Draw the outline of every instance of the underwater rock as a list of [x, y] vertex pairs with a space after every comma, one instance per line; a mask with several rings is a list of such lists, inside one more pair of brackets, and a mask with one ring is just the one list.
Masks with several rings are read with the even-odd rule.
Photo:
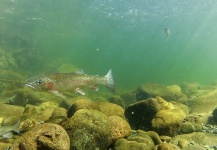
[[181, 133], [185, 133], [184, 134], [188, 133], [197, 132], [202, 130], [203, 124], [206, 124], [207, 121], [206, 120], [202, 115], [190, 114], [184, 119], [184, 122], [181, 128]]
[[186, 94], [189, 98], [196, 93], [198, 92], [196, 91], [200, 89], [200, 85], [197, 83], [184, 83], [180, 85], [182, 90], [184, 94]]
[[214, 109], [216, 108], [217, 104], [216, 98], [217, 96], [217, 89], [216, 89], [212, 91], [207, 94], [204, 95], [199, 97], [194, 98], [189, 100], [189, 102], [191, 102], [190, 106], [189, 106], [191, 110], [190, 113], [200, 114], [201, 113], [207, 113], [211, 114]]
[[81, 109], [94, 109], [99, 110], [99, 108], [97, 104], [89, 100], [84, 99], [84, 100], [82, 99], [80, 100], [78, 100], [73, 104], [71, 106], [67, 111], [67, 117], [69, 118], [73, 116], [75, 112]]
[[[120, 139], [115, 142], [114, 149], [117, 150], [148, 150], [152, 150], [155, 144], [152, 139], [152, 138], [161, 140], [157, 134], [149, 133], [145, 132], [141, 130], [137, 130], [139, 131], [134, 132], [126, 139]], [[156, 142], [158, 143], [162, 142], [160, 141], [161, 142]], [[151, 134], [151, 138], [150, 136]]]
[[140, 85], [137, 89], [136, 93], [136, 97], [137, 101], [143, 100], [149, 98], [153, 98], [159, 96], [168, 101], [175, 101], [177, 99], [176, 96], [176, 90], [174, 94], [173, 91], [174, 90], [169, 90], [171, 89], [166, 87], [166, 86], [158, 84], [142, 84], [144, 85]]
[[20, 119], [24, 111], [24, 107], [12, 105], [4, 104], [0, 104], [0, 113], [1, 123], [4, 122], [4, 125], [7, 125], [16, 123], [18, 119], [19, 120]]
[[151, 136], [151, 138], [155, 145], [161, 144], [162, 142], [162, 141], [158, 134], [154, 131], [147, 131], [149, 132], [145, 132], [150, 138]]
[[131, 126], [131, 128], [136, 129], [151, 129], [151, 121], [155, 115], [160, 109], [160, 105], [157, 103], [156, 99], [152, 98], [148, 98], [148, 99], [140, 101], [136, 103], [130, 105], [126, 108], [125, 112], [125, 116], [128, 120]]
[[129, 141], [125, 139], [119, 139], [119, 141], [118, 139], [116, 143], [115, 141], [114, 150], [152, 150], [152, 148], [148, 148], [147, 144], [143, 143], [139, 143], [135, 141]]
[[98, 102], [99, 110], [100, 111], [106, 115], [109, 116], [118, 116], [120, 117], [125, 118], [124, 115], [124, 109], [120, 106], [112, 103], [106, 102]]
[[122, 107], [123, 108], [125, 108], [125, 105], [124, 101], [120, 96], [116, 95], [114, 96], [113, 96], [109, 98], [109, 102], [112, 103], [116, 104]]
[[61, 101], [60, 100], [59, 107], [64, 107], [62, 108], [68, 109], [77, 101], [83, 100], [90, 101], [91, 101], [91, 99], [85, 96], [78, 96], [78, 97], [67, 99], [65, 99]]
[[27, 87], [25, 87], [20, 89], [19, 89], [15, 91], [14, 92], [14, 96], [10, 99], [8, 103], [11, 104], [21, 106], [26, 106], [28, 104], [38, 104], [43, 102], [40, 98], [37, 92], [33, 91]]
[[183, 148], [187, 147], [190, 143], [186, 140], [184, 139], [182, 139], [178, 141], [178, 146], [183, 149]]
[[120, 95], [122, 99], [123, 99], [125, 104], [125, 108], [129, 106], [130, 104], [135, 103], [137, 102], [136, 97], [136, 92], [134, 91], [127, 91], [125, 92]]
[[51, 116], [46, 122], [47, 123], [53, 123], [61, 125], [62, 123], [68, 120], [67, 114], [67, 110], [65, 108], [59, 107], [58, 107], [54, 108], [54, 109]]
[[104, 150], [111, 144], [112, 140], [111, 128], [111, 124], [107, 116], [101, 112], [94, 109], [89, 109], [91, 110], [85, 109], [81, 109], [76, 111], [72, 117], [61, 125], [64, 127], [68, 134], [70, 138], [70, 149], [81, 149], [85, 150], [94, 149]]
[[212, 113], [213, 117], [213, 119], [216, 123], [217, 121], [217, 108], [215, 108]]
[[169, 136], [161, 135], [160, 138], [162, 142], [167, 143], [171, 142], [172, 138]]
[[22, 121], [21, 122], [19, 128], [20, 132], [23, 133], [38, 125], [40, 123], [33, 119], [26, 119]]
[[155, 116], [158, 111], [163, 110], [169, 111], [174, 109], [175, 108], [179, 109], [177, 110], [182, 110], [177, 105], [166, 101], [160, 97], [155, 97], [157, 98], [149, 98], [145, 100], [140, 101], [134, 104], [129, 105], [126, 109], [125, 111], [125, 115], [128, 120], [130, 124], [133, 129], [141, 129], [148, 130], [152, 129], [152, 124], [151, 122], [152, 120]]
[[54, 109], [51, 116], [52, 118], [62, 116], [67, 117], [67, 110], [65, 108], [59, 107], [58, 107], [54, 108]]
[[173, 144], [167, 143], [162, 143], [160, 144], [156, 146], [155, 146], [154, 150], [179, 150], [181, 149], [177, 146]]
[[112, 103], [106, 102], [95, 102], [87, 100], [79, 100], [75, 102], [67, 111], [67, 117], [69, 117], [69, 118], [77, 111], [81, 109], [93, 109], [98, 110], [102, 112], [108, 116], [117, 116], [124, 117], [124, 109], [120, 106]]
[[59, 125], [55, 124], [46, 123], [44, 124], [38, 125], [22, 135], [21, 137], [14, 142], [11, 148], [11, 149], [16, 150], [22, 150], [26, 149], [36, 150], [43, 149], [54, 150], [69, 150], [70, 148], [70, 141], [69, 137], [64, 129]]
[[206, 145], [212, 146], [216, 145], [217, 138], [214, 134], [202, 132], [193, 132], [193, 133], [178, 135], [177, 135], [172, 139], [171, 144], [175, 144], [176, 145], [184, 140], [186, 141], [184, 142], [189, 144], [184, 144], [184, 149], [187, 150], [194, 150], [198, 149], [197, 150], [201, 149], [202, 150], [207, 149], [203, 146], [208, 146]]
[[189, 122], [185, 122], [184, 124], [183, 122], [181, 129], [181, 133], [185, 134], [195, 132], [196, 129], [195, 128], [193, 124]]
[[152, 120], [152, 129], [158, 133], [160, 135], [164, 135], [173, 136], [179, 133], [182, 125], [183, 123], [184, 117], [185, 119], [186, 115], [183, 110], [180, 109], [175, 107], [174, 109], [170, 110], [161, 110], [157, 112], [155, 116]]
[[182, 124], [185, 117], [186, 117], [186, 113], [188, 113], [188, 111], [183, 111], [182, 108], [185, 105], [180, 105], [177, 103], [171, 103], [164, 100], [160, 97], [155, 97], [157, 98], [149, 98], [145, 100], [137, 102], [138, 103], [133, 104], [126, 108], [125, 113], [125, 115], [129, 122], [131, 126], [131, 128], [136, 129], [151, 130], [151, 129], [157, 132], [158, 134], [163, 135], [167, 135], [172, 136], [178, 133], [179, 133]]
[[68, 117], [62, 116], [58, 116], [56, 117], [52, 117], [47, 120], [46, 123], [52, 123], [59, 124], [60, 125], [68, 120]]
[[24, 113], [23, 118], [26, 118], [34, 120], [38, 122], [44, 122], [48, 120], [50, 118], [51, 118], [54, 112], [55, 108], [58, 108], [58, 103], [54, 101], [50, 101], [42, 103], [38, 106], [30, 105], [31, 104], [26, 105]]
[[131, 128], [128, 122], [122, 118], [118, 116], [109, 116], [109, 119], [111, 124], [112, 140], [113, 141], [115, 141], [121, 138], [125, 138], [129, 136], [131, 133]]

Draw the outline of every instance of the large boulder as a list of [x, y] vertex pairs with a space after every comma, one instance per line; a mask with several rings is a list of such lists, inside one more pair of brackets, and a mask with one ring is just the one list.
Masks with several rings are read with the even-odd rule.
[[149, 98], [145, 100], [137, 102], [138, 103], [133, 104], [126, 108], [125, 113], [125, 115], [129, 122], [132, 128], [134, 129], [153, 130], [162, 135], [168, 135], [170, 136], [179, 133], [182, 124], [185, 117], [188, 112], [187, 109], [183, 110], [184, 106], [174, 102], [168, 102], [161, 98], [162, 97], [157, 97], [155, 98]]
[[176, 110], [169, 111], [165, 110], [161, 110], [158, 112], [157, 112], [155, 116], [152, 120], [152, 126], [153, 130], [157, 132], [158, 134], [163, 135], [173, 136], [179, 133], [181, 129], [183, 122], [183, 121], [186, 116], [186, 114], [180, 109]]
[[161, 110], [157, 112], [151, 122], [152, 126], [152, 129], [158, 133], [158, 134], [163, 135], [174, 136], [174, 135], [179, 133], [184, 119], [186, 116], [188, 112], [187, 112], [182, 109], [183, 108], [182, 104], [181, 106], [177, 103], [171, 103], [167, 102], [161, 98], [156, 98], [157, 102], [161, 104]]
[[157, 103], [156, 99], [152, 98], [148, 98], [148, 99], [140, 101], [136, 103], [132, 104], [127, 107], [125, 111], [125, 115], [128, 120], [130, 124], [133, 129], [151, 129], [151, 121], [155, 115], [160, 109], [160, 105]]
[[95, 102], [88, 100], [79, 100], [77, 101], [72, 105], [71, 106], [67, 111], [67, 115], [69, 118], [73, 116], [75, 112], [81, 109], [86, 109], [90, 110], [94, 109], [102, 112], [108, 116], [117, 116], [124, 117], [124, 109], [120, 106], [113, 103], [105, 102]]
[[189, 100], [191, 110], [190, 113], [197, 113], [195, 114], [206, 113], [211, 114], [213, 110], [217, 107], [217, 99], [216, 101], [217, 93], [217, 89], [216, 89], [212, 91], [207, 94], [203, 95], [204, 96], [196, 97], [194, 98]]
[[121, 138], [125, 138], [129, 136], [131, 133], [131, 128], [128, 122], [124, 119], [118, 116], [109, 116], [109, 118], [111, 125], [112, 140], [113, 142]]
[[141, 85], [137, 88], [136, 95], [137, 102], [138, 101], [143, 100], [149, 98], [153, 98], [159, 96], [168, 101], [175, 101], [177, 98], [177, 92], [179, 95], [179, 91], [175, 90], [172, 90], [175, 88], [169, 88], [166, 86], [158, 84], [154, 84], [148, 83], [150, 84], [145, 84]]
[[110, 121], [106, 115], [99, 111], [94, 109], [89, 109], [91, 110], [85, 109], [81, 109], [76, 111], [72, 117], [67, 121], [62, 124], [62, 125], [65, 129], [67, 132], [70, 138], [70, 149], [81, 149], [85, 150], [94, 149], [104, 150], [111, 144], [112, 140], [111, 125]]

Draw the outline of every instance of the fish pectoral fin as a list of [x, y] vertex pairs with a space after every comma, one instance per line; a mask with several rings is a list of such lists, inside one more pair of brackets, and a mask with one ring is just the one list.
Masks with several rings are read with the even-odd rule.
[[2, 137], [7, 138], [12, 138], [13, 137], [13, 133], [12, 132], [8, 132], [4, 134], [3, 133]]
[[65, 96], [61, 93], [57, 91], [53, 90], [50, 90], [50, 92], [60, 97], [65, 98]]
[[77, 89], [76, 87], [75, 92], [80, 94], [82, 95], [85, 95], [85, 93], [82, 89], [78, 88]]

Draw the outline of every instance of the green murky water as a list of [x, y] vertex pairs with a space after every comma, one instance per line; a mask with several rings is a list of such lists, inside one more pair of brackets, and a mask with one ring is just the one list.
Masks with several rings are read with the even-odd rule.
[[[109, 69], [113, 69], [113, 74], [117, 87], [126, 89], [138, 86], [138, 84], [152, 82], [163, 84], [177, 84], [185, 82], [198, 82], [202, 84], [209, 84], [217, 79], [217, 17], [217, 0], [194, 0], [190, 1], [172, 0], [165, 1], [161, 0], [93, 0], [89, 1], [85, 0], [14, 0], [0, 0], [0, 48], [13, 56], [14, 67], [8, 68], [23, 73], [26, 77], [34, 74], [43, 73], [54, 72], [64, 64], [69, 64], [82, 69], [89, 74], [98, 74], [102, 75], [106, 74]], [[171, 31], [171, 35], [167, 39], [164, 31], [165, 27]]]

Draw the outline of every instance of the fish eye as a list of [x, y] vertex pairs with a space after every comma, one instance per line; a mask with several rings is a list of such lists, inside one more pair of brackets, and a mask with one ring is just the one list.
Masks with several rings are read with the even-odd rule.
[[35, 82], [39, 85], [42, 84], [42, 80], [39, 80]]

